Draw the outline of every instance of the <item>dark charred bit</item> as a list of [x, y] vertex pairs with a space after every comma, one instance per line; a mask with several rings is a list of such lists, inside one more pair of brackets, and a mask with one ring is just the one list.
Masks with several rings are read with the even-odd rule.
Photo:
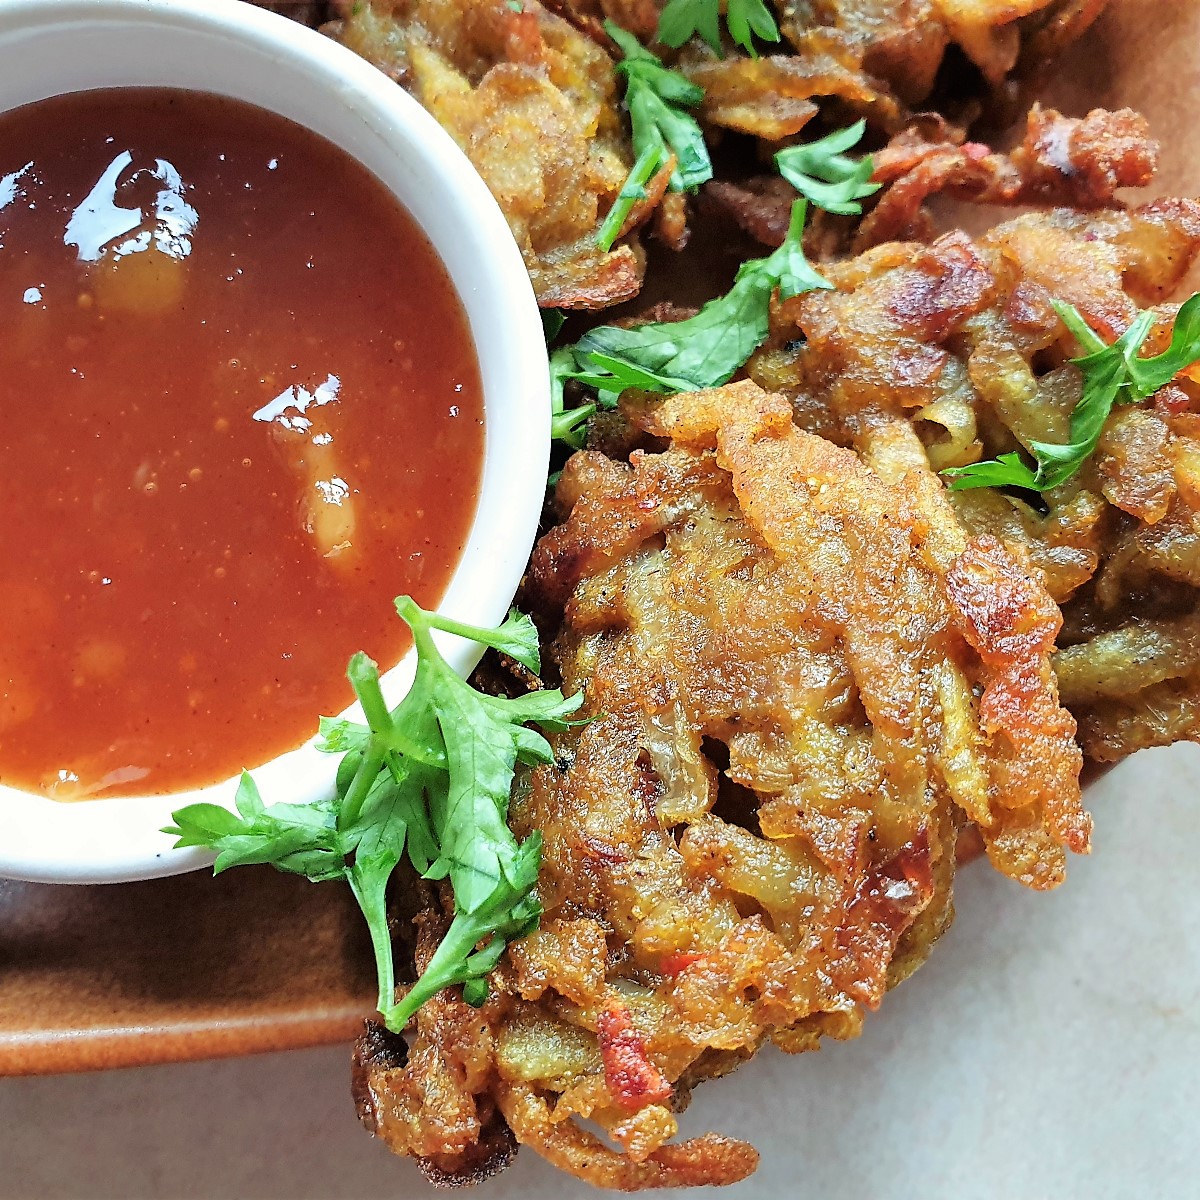
[[499, 1114], [495, 1114], [469, 1152], [455, 1159], [452, 1165], [425, 1158], [416, 1158], [416, 1164], [428, 1182], [435, 1188], [450, 1189], [474, 1186], [503, 1171], [514, 1159], [518, 1150], [518, 1144], [512, 1132]]
[[373, 1136], [379, 1134], [381, 1123], [376, 1105], [373, 1077], [376, 1072], [401, 1069], [406, 1065], [408, 1057], [407, 1045], [403, 1036], [391, 1032], [378, 1022], [368, 1019], [353, 1046], [351, 1068], [351, 1089], [357, 1115], [364, 1126]]

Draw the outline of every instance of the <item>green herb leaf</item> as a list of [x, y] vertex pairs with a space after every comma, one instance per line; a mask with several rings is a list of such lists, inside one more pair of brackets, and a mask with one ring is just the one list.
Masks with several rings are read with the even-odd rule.
[[712, 165], [700, 126], [686, 110], [700, 104], [704, 95], [703, 90], [679, 73], [666, 67], [632, 35], [611, 21], [605, 21], [604, 28], [623, 54], [615, 69], [626, 81], [625, 105], [630, 115], [632, 144], [639, 165], [653, 148], [658, 151], [660, 164], [673, 154], [677, 163], [669, 185], [672, 191], [692, 190], [713, 177]]
[[175, 824], [164, 831], [177, 836], [176, 848], [200, 846], [217, 852], [214, 875], [236, 866], [270, 863], [283, 871], [328, 879], [344, 876], [344, 863], [339, 851], [332, 803], [309, 806], [281, 805], [265, 809], [253, 779], [244, 772], [235, 799], [240, 816], [212, 804], [194, 804], [171, 814]]
[[[515, 609], [511, 610], [503, 623], [495, 629], [485, 629], [465, 624], [432, 612], [425, 612], [408, 597], [400, 597], [395, 602], [398, 613], [411, 626], [418, 621], [433, 629], [440, 630], [497, 650], [514, 659], [535, 674], [540, 671], [540, 649], [538, 633], [531, 618]], [[456, 674], [455, 679], [462, 682]]]
[[1035, 459], [1036, 470], [1025, 463], [1016, 451], [991, 460], [943, 471], [952, 490], [1012, 486], [1043, 492], [1058, 487], [1074, 476], [1095, 450], [1114, 405], [1143, 402], [1188, 367], [1200, 361], [1200, 293], [1187, 301], [1178, 311], [1169, 348], [1155, 357], [1137, 357], [1155, 321], [1153, 312], [1142, 312], [1118, 340], [1107, 346], [1074, 307], [1056, 299], [1053, 304], [1060, 317], [1087, 353], [1071, 360], [1084, 377], [1081, 398], [1070, 416], [1070, 441], [1063, 444], [1029, 441], [1028, 449]]
[[549, 361], [551, 392], [551, 435], [553, 440], [564, 442], [571, 450], [583, 448], [586, 438], [586, 422], [596, 411], [595, 404], [586, 404], [570, 409], [566, 409], [565, 388], [567, 381], [577, 378], [580, 368], [574, 346], [566, 346], [553, 351]]
[[[540, 861], [540, 839], [536, 834], [519, 846], [505, 822], [516, 762], [548, 762], [551, 746], [529, 723], [551, 730], [567, 728], [583, 697], [564, 698], [561, 691], [539, 691], [513, 699], [479, 694], [450, 668], [432, 639], [435, 629], [501, 650], [535, 672], [540, 664], [537, 632], [529, 618], [514, 611], [498, 629], [480, 629], [423, 610], [406, 596], [395, 605], [413, 632], [418, 661], [413, 686], [394, 711], [385, 706], [377, 666], [364, 654], [354, 655], [347, 673], [366, 718], [366, 726], [338, 719], [321, 721], [322, 749], [342, 754], [334, 795], [308, 805], [264, 804], [252, 777], [244, 773], [236, 798], [237, 814], [211, 804], [190, 805], [172, 814], [177, 846], [201, 846], [217, 852], [214, 871], [260, 862], [319, 881], [345, 879], [366, 918], [375, 953], [379, 986], [378, 1006], [389, 1028], [399, 1032], [423, 1002], [443, 987], [463, 983], [469, 1002], [481, 1004], [487, 995], [486, 980], [508, 941], [531, 931], [542, 911], [533, 893]], [[450, 878], [455, 897], [455, 918], [426, 971], [400, 1004], [395, 1003], [395, 973], [386, 908], [387, 887], [395, 869], [405, 856], [427, 879]]]
[[[585, 442], [585, 423], [601, 407], [615, 407], [622, 391], [631, 388], [663, 394], [719, 386], [731, 379], [768, 335], [771, 296], [777, 289], [782, 298], [832, 286], [808, 263], [801, 244], [808, 203], [798, 200], [793, 206], [787, 235], [783, 244], [768, 257], [744, 262], [729, 293], [708, 303], [694, 317], [675, 323], [653, 323], [635, 327], [599, 326], [583, 336], [577, 344], [556, 349], [550, 359], [553, 436], [575, 450]], [[596, 401], [570, 410], [565, 407], [565, 385], [571, 379], [596, 392]]]
[[[541, 838], [536, 832], [518, 847], [511, 863], [512, 879], [502, 879], [483, 904], [470, 914], [458, 909], [449, 929], [421, 976], [402, 1000], [384, 1012], [387, 1027], [397, 1030], [402, 1029], [425, 1002], [444, 988], [460, 984], [464, 986], [464, 1000], [478, 1008], [487, 998], [486, 976], [495, 968], [508, 942], [528, 934], [536, 927], [541, 914], [541, 905], [532, 893], [540, 866]], [[480, 942], [485, 942], [483, 949], [475, 950]]]
[[1196, 294], [1183, 304], [1176, 315], [1169, 347], [1159, 355], [1144, 359], [1136, 357], [1136, 349], [1126, 355], [1130, 394], [1136, 400], [1146, 399], [1170, 382], [1182, 371], [1200, 361], [1200, 294]]
[[844, 153], [858, 144], [865, 133], [866, 121], [860, 121], [814, 142], [788, 147], [776, 154], [775, 161], [780, 174], [816, 206], [835, 214], [846, 215], [861, 215], [862, 208], [861, 200], [879, 191], [881, 185], [871, 182], [874, 162], [869, 154], [855, 160]]
[[535, 734], [520, 727], [535, 715], [540, 722], [561, 721], [577, 709], [582, 697], [567, 699], [557, 692], [536, 701], [482, 696], [452, 671], [439, 652], [430, 635], [435, 627], [503, 650], [534, 671], [539, 667], [536, 631], [527, 617], [514, 614], [497, 630], [478, 630], [421, 610], [406, 596], [397, 601], [397, 610], [412, 629], [420, 660], [432, 677], [427, 703], [440, 728], [444, 742], [449, 783], [444, 814], [433, 814], [440, 831], [441, 853], [434, 869], [445, 868], [454, 888], [456, 909], [469, 914], [482, 907], [505, 878], [511, 884], [517, 846], [506, 824], [508, 800], [518, 754]]
[[679, 322], [649, 324], [632, 328], [601, 326], [587, 333], [573, 348], [577, 370], [566, 375], [599, 390], [601, 403], [628, 387], [667, 393], [715, 387], [728, 381], [768, 336], [771, 295], [778, 289], [783, 298], [831, 286], [806, 262], [801, 241], [806, 212], [806, 204], [799, 200], [793, 207], [787, 239], [770, 257], [744, 262], [729, 293], [708, 303], [695, 316]]
[[764, 41], [776, 43], [781, 40], [780, 32], [773, 15], [763, 0], [728, 0], [726, 20], [730, 35], [734, 42], [742, 47], [753, 57], [759, 57], [753, 41], [755, 36]]
[[[720, 0], [670, 0], [661, 13], [656, 38], [666, 45], [677, 49], [697, 34], [720, 56], [724, 56], [720, 33]], [[775, 18], [763, 0], [727, 0], [726, 23], [732, 40], [754, 57], [758, 56], [754, 36], [769, 42], [780, 42], [781, 36]]]
[[656, 35], [658, 41], [673, 48], [681, 48], [692, 36], [699, 35], [717, 55], [723, 55], [721, 40], [719, 3], [714, 0], [670, 0], [661, 13]]
[[541, 317], [546, 344], [550, 346], [561, 331], [566, 319], [564, 314], [559, 308], [541, 309]]

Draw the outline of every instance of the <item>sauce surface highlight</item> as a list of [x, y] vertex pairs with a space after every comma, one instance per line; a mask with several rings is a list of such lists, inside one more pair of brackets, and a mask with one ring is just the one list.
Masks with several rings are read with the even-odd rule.
[[378, 180], [335, 146], [276, 115], [218, 97], [164, 89], [124, 89], [63, 96], [0, 115], [0, 745], [0, 783], [65, 799], [178, 791], [217, 782], [302, 743], [314, 733], [318, 715], [339, 713], [353, 698], [344, 672], [351, 653], [364, 648], [386, 669], [410, 644], [391, 598], [407, 591], [426, 607], [438, 602], [457, 562], [475, 511], [483, 454], [482, 386], [465, 317], [443, 266], [417, 226]]

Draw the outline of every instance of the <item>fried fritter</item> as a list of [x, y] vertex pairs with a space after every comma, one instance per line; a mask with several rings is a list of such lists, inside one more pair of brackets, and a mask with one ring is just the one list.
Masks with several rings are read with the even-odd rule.
[[[1033, 440], [1065, 441], [1070, 413], [1080, 397], [1081, 376], [1065, 359], [1076, 350], [1049, 302], [1053, 296], [1074, 304], [1109, 341], [1125, 331], [1141, 305], [1161, 305], [1148, 352], [1164, 349], [1174, 307], [1159, 303], [1179, 284], [1200, 248], [1200, 206], [1189, 200], [1162, 200], [1127, 211], [1056, 211], [1023, 215], [974, 240], [956, 231], [931, 244], [890, 243], [824, 269], [837, 291], [806, 294], [778, 307], [773, 318], [773, 341], [750, 362], [751, 378], [790, 397], [798, 424], [843, 444], [865, 449], [879, 422], [907, 418], [918, 433], [936, 469], [957, 466], [1017, 449]], [[1024, 499], [988, 489], [952, 493], [957, 518], [975, 535], [990, 533], [1031, 562], [1063, 612], [1073, 683], [1067, 694], [1087, 755], [1106, 762], [1143, 747], [1199, 734], [1200, 674], [1191, 655], [1177, 654], [1167, 675], [1162, 654], [1143, 672], [1135, 665], [1102, 688], [1079, 682], [1097, 678], [1089, 660], [1106, 661], [1112, 646], [1101, 637], [1119, 630], [1118, 644], [1175, 644], [1174, 623], [1200, 609], [1200, 389], [1186, 377], [1162, 389], [1148, 406], [1115, 410], [1095, 455], [1073, 480], [1044, 495], [1044, 512]]]
[[[1091, 824], [1081, 805], [1074, 721], [1059, 704], [1049, 659], [1061, 618], [1022, 555], [960, 525], [906, 420], [881, 424], [863, 457], [797, 429], [789, 402], [748, 383], [670, 398], [633, 416], [665, 448], [622, 463], [585, 451], [569, 460], [556, 494], [565, 521], [545, 536], [533, 557], [528, 597], [561, 629], [552, 649], [566, 689], [584, 691], [589, 724], [555, 738], [556, 765], [538, 769], [514, 797], [510, 818], [519, 837], [542, 831], [542, 928], [511, 948], [492, 999], [476, 1014], [446, 993], [420, 1013], [405, 1065], [359, 1056], [371, 1121], [394, 1148], [432, 1160], [440, 1171], [475, 1170], [476, 1143], [501, 1115], [518, 1140], [590, 1182], [621, 1189], [735, 1182], [755, 1166], [751, 1148], [710, 1135], [675, 1146], [676, 1113], [692, 1084], [741, 1062], [769, 1039], [791, 1052], [815, 1048], [822, 1037], [851, 1038], [888, 988], [916, 968], [949, 922], [956, 833], [967, 818], [977, 822], [994, 865], [1034, 888], [1062, 880], [1066, 850], [1087, 851]], [[575, 1122], [594, 1121], [619, 1149], [610, 1148]]]
[[644, 265], [635, 247], [625, 242], [606, 253], [595, 246], [595, 235], [632, 165], [632, 152], [618, 102], [612, 59], [596, 42], [534, 0], [515, 7], [498, 0], [347, 0], [337, 6], [343, 15], [325, 30], [405, 86], [455, 138], [482, 176], [503, 210], [523, 255], [539, 301], [545, 307], [600, 309], [634, 296], [640, 290]]
[[[997, 153], [981, 143], [966, 142], [942, 122], [933, 122], [935, 137], [930, 137], [922, 123], [902, 132], [873, 156], [873, 180], [882, 190], [866, 204], [867, 212], [852, 234], [854, 252], [897, 239], [930, 240], [935, 224], [924, 202], [940, 194], [960, 201], [1001, 206], [1066, 205], [1079, 210], [1119, 207], [1118, 189], [1148, 185], [1154, 177], [1160, 151], [1143, 117], [1129, 110], [1094, 110], [1082, 118], [1072, 118], [1035, 104], [1028, 117], [1024, 139], [1012, 154]], [[778, 175], [753, 177], [740, 183], [714, 181], [705, 186], [706, 198], [754, 237], [773, 247], [783, 242], [796, 191]]]
[[[514, 5], [502, 0], [332, 0], [328, 3], [264, 3], [310, 23], [326, 9], [338, 15], [322, 28], [408, 88], [456, 139], [488, 184], [510, 223], [543, 308], [603, 309], [633, 297], [640, 291], [645, 265], [636, 237], [602, 252], [594, 239], [628, 172], [633, 157], [602, 22], [608, 16], [651, 42], [660, 6], [653, 0], [557, 0]], [[958, 41], [995, 83], [1013, 67], [1022, 41], [1049, 54], [1088, 26], [1105, 0], [1065, 3], [1060, 0], [909, 0], [899, 5], [870, 0], [807, 0], [782, 10], [781, 27], [795, 54], [717, 57], [698, 41], [684, 48], [677, 65], [706, 91], [700, 112], [705, 122], [779, 143], [799, 134], [827, 100], [894, 133], [905, 127], [910, 105], [927, 98], [947, 47]], [[891, 188], [858, 245], [911, 231], [924, 197], [938, 190], [995, 194], [1030, 183], [997, 155], [984, 162], [973, 146], [914, 143], [911, 135], [893, 148], [886, 171]], [[653, 220], [658, 237], [678, 249], [688, 240], [684, 197], [663, 194], [661, 186], [637, 206], [631, 225]], [[740, 213], [760, 208], [739, 184], [715, 183], [713, 194]], [[773, 238], [786, 223], [773, 211], [757, 221]]]
[[774, 142], [798, 133], [817, 112], [816, 98], [833, 98], [842, 110], [864, 117], [880, 129], [896, 133], [911, 113], [931, 100], [949, 50], [957, 47], [978, 70], [987, 86], [997, 89], [1014, 71], [1054, 55], [1084, 31], [1104, 8], [1108, 0], [797, 0], [775, 6], [783, 39], [792, 52], [767, 54], [757, 59], [731, 53], [721, 58], [694, 41], [682, 55], [681, 66], [707, 93], [703, 111], [709, 123]]

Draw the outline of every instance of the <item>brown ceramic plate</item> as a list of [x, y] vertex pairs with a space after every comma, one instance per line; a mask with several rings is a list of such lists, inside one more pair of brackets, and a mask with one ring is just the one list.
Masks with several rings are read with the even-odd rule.
[[374, 975], [369, 939], [349, 889], [331, 884], [320, 886], [264, 868], [251, 868], [212, 879], [207, 872], [124, 885], [61, 886], [0, 881], [0, 1075], [86, 1070], [233, 1055], [348, 1041], [373, 1005]]
[[[373, 970], [368, 939], [348, 889], [331, 884], [318, 886], [257, 867], [212, 879], [205, 873], [136, 884], [76, 887], [0, 882], [0, 1074], [52, 1073], [243, 1054], [348, 1040], [373, 1003]], [[1200, 194], [1200, 127], [1193, 117], [1200, 91], [1200, 2], [1196, 0], [1114, 0], [1111, 8], [1038, 91], [1068, 112], [1092, 106], [1135, 107], [1146, 114], [1165, 144], [1157, 191]], [[678, 263], [679, 278], [696, 280], [694, 264]]]

